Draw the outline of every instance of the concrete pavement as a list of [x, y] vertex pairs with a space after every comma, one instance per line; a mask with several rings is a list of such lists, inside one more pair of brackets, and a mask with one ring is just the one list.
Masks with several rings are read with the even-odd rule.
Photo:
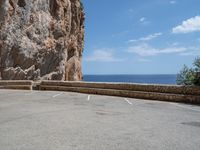
[[7, 90], [0, 90], [0, 149], [3, 150], [85, 150], [189, 150], [199, 150], [200, 146], [200, 106], [195, 106], [182, 104], [133, 99], [117, 97], [112, 97], [64, 92], [52, 91], [54, 92], [42, 91], [29, 91]]

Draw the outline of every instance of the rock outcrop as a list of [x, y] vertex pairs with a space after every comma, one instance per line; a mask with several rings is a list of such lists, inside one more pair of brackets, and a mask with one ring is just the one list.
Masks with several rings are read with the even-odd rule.
[[0, 0], [0, 78], [7, 80], [78, 80], [82, 80], [82, 75], [81, 62], [84, 39], [84, 11], [80, 0]]

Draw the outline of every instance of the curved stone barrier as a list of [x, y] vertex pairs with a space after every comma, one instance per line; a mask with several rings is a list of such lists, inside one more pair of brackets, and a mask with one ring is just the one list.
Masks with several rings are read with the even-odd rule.
[[109, 83], [77, 82], [72, 82], [50, 81], [42, 81], [40, 85], [40, 89], [43, 90], [54, 90], [65, 91], [78, 92], [92, 94], [97, 94], [106, 95], [117, 96], [135, 98], [144, 99], [159, 100], [163, 101], [180, 102], [196, 104], [200, 104], [200, 87], [189, 86], [167, 85], [142, 84], [138, 84], [116, 83]]
[[28, 90], [32, 90], [33, 81], [19, 80], [14, 80], [16, 81], [10, 80], [0, 80], [0, 89], [19, 89]]

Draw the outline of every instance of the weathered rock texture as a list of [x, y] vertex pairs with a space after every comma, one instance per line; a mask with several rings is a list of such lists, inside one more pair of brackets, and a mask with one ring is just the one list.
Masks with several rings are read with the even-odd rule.
[[0, 70], [2, 79], [11, 80], [25, 80], [23, 79], [34, 80], [46, 79], [49, 80], [82, 80], [82, 75], [81, 62], [84, 37], [84, 12], [80, 0], [0, 0]]

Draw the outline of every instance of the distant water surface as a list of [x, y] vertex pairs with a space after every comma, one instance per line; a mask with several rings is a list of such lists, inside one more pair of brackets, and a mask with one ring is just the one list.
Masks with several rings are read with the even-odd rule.
[[140, 83], [157, 84], [176, 84], [176, 75], [174, 74], [169, 74], [167, 75], [84, 75], [83, 80], [89, 82], [119, 82], [136, 83]]

